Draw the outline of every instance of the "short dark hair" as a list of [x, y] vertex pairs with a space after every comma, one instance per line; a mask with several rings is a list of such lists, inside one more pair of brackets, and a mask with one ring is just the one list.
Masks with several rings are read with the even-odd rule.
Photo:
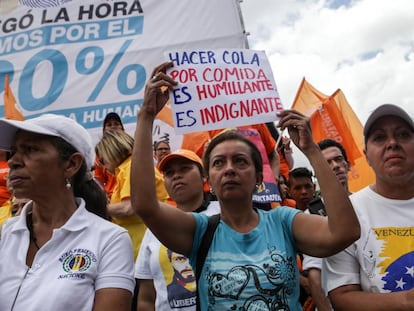
[[293, 179], [302, 178], [309, 178], [313, 183], [313, 178], [312, 180], [313, 174], [308, 168], [304, 167], [299, 167], [294, 169], [289, 172], [289, 176], [286, 184], [289, 186], [290, 186], [290, 182], [293, 177]]
[[319, 148], [322, 150], [326, 149], [330, 147], [336, 147], [340, 150], [345, 161], [349, 164], [349, 162], [346, 151], [342, 144], [332, 139], [325, 139], [319, 142], [318, 143]]
[[260, 151], [255, 144], [241, 134], [235, 130], [228, 130], [219, 134], [211, 140], [204, 154], [203, 160], [205, 169], [208, 177], [209, 173], [210, 156], [213, 149], [219, 144], [226, 141], [233, 140], [240, 141], [244, 143], [249, 147], [252, 160], [254, 164], [256, 173], [258, 174], [263, 172], [263, 163]]

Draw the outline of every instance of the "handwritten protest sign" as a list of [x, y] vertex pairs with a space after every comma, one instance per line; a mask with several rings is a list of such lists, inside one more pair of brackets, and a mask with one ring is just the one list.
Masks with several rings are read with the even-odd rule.
[[216, 50], [187, 50], [167, 52], [166, 56], [175, 65], [167, 73], [179, 83], [172, 92], [171, 101], [175, 129], [178, 134], [269, 122], [276, 120], [276, 112], [283, 109], [277, 90], [269, 63], [266, 56], [265, 52], [243, 49], [220, 49]]

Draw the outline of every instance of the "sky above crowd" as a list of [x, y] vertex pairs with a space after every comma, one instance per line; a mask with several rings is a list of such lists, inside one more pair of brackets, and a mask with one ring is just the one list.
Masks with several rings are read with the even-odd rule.
[[325, 94], [330, 95], [339, 88], [343, 91], [349, 103], [363, 124], [372, 110], [384, 103], [392, 103], [402, 106], [414, 117], [414, 1], [410, 0], [245, 0], [240, 4], [250, 49], [265, 50], [270, 61], [278, 91], [285, 108], [290, 108], [303, 77], [318, 90]]
[[[271, 65], [278, 91], [285, 108], [290, 108], [303, 77], [320, 92], [330, 95], [338, 89], [343, 91], [349, 103], [363, 125], [373, 109], [384, 103], [393, 103], [402, 107], [414, 117], [414, 1], [410, 0], [243, 0], [240, 5], [245, 29], [248, 34], [249, 48], [257, 50], [265, 50]], [[294, 148], [295, 167], [310, 165], [302, 153]]]

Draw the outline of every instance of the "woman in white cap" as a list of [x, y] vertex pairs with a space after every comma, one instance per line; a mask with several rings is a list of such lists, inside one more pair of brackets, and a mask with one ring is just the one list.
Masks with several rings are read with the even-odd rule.
[[126, 231], [106, 220], [106, 197], [103, 190], [92, 177], [90, 170], [94, 160], [94, 152], [88, 132], [73, 120], [62, 116], [49, 114], [24, 121], [0, 120], [0, 149], [10, 150], [9, 168], [9, 182], [16, 196], [32, 199], [24, 207], [20, 216], [9, 219], [2, 227], [0, 245], [0, 310], [129, 310], [134, 286], [132, 246]]
[[[197, 285], [200, 299], [199, 304], [201, 310], [302, 310], [299, 301], [299, 273], [295, 255], [300, 252], [320, 257], [329, 256], [348, 246], [359, 237], [359, 225], [348, 197], [318, 147], [312, 139], [309, 119], [294, 110], [281, 111], [279, 125], [282, 129], [288, 128], [291, 139], [308, 158], [320, 183], [329, 217], [306, 214], [289, 207], [279, 207], [267, 212], [253, 208], [252, 195], [255, 189], [263, 181], [263, 165], [260, 151], [252, 142], [234, 131], [227, 131], [217, 136], [209, 143], [204, 156], [204, 165], [210, 185], [218, 198], [221, 210], [221, 219], [214, 233], [203, 267], [196, 274], [201, 271]], [[173, 63], [164, 63], [156, 68], [146, 86], [144, 100], [139, 112], [131, 168], [131, 201], [134, 208], [157, 238], [168, 248], [188, 257], [194, 269], [201, 243], [209, 221], [207, 214], [187, 213], [158, 202], [154, 188], [154, 176], [150, 169], [152, 162], [151, 150], [153, 121], [167, 101], [168, 95], [161, 87], [173, 88], [177, 83], [165, 72]]]
[[345, 250], [327, 259], [327, 284], [329, 295], [335, 310], [362, 310], [367, 311], [414, 310], [414, 124], [412, 116], [398, 106], [390, 104], [385, 104], [378, 107], [372, 112], [364, 126], [365, 154], [368, 162], [375, 174], [375, 183], [366, 187], [351, 195], [350, 199], [353, 204], [361, 225], [361, 237]]

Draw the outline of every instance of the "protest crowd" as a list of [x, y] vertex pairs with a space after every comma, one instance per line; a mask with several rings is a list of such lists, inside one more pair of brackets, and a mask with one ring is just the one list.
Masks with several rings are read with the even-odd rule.
[[[413, 200], [414, 126], [412, 118], [398, 106], [387, 104], [379, 106], [369, 117], [364, 127], [365, 154], [376, 175], [376, 183], [352, 194], [348, 187], [349, 162], [345, 148], [335, 140], [313, 141], [309, 118], [294, 110], [283, 110], [278, 113], [278, 129], [287, 130], [289, 137], [278, 139], [273, 126], [262, 124], [215, 131], [200, 155], [189, 149], [171, 150], [168, 141], [152, 141], [152, 128], [155, 117], [168, 99], [168, 91], [178, 83], [165, 73], [172, 64], [167, 62], [155, 68], [151, 79], [147, 83], [134, 137], [126, 133], [120, 116], [112, 111], [104, 118], [102, 139], [94, 147], [87, 131], [73, 120], [62, 116], [49, 114], [23, 121], [0, 119], [2, 158], [2, 226], [0, 248], [0, 286], [2, 310], [22, 310], [29, 306], [46, 310], [59, 309], [66, 305], [72, 310], [195, 310], [224, 309], [234, 305], [246, 310], [254, 306], [265, 305], [272, 310], [397, 310], [397, 306], [411, 308], [410, 291], [383, 291], [380, 286], [385, 278], [390, 289], [393, 285], [387, 274], [380, 275], [374, 266], [380, 253], [374, 228], [386, 234], [409, 227]], [[263, 184], [263, 159], [269, 163], [270, 169], [279, 186], [280, 200], [271, 204], [254, 203], [253, 196]], [[313, 167], [293, 167], [290, 144], [295, 144], [307, 157]], [[248, 138], [251, 130], [257, 132], [264, 147], [264, 154]], [[45, 258], [60, 254], [59, 261], [46, 270]], [[232, 288], [241, 281], [245, 282], [236, 295]], [[76, 304], [64, 289], [77, 293]], [[205, 245], [205, 231], [210, 231], [209, 244]], [[410, 250], [410, 241], [402, 239], [406, 248]], [[204, 252], [204, 263], [198, 258]], [[71, 269], [70, 275], [60, 270]], [[44, 271], [37, 279], [37, 271]], [[320, 188], [317, 194], [315, 180]]]
[[[114, 110], [106, 114], [101, 125], [98, 142], [94, 142], [90, 132], [73, 118], [53, 113], [45, 113], [23, 120], [0, 118], [0, 310], [139, 311], [283, 310], [298, 311], [362, 310], [373, 311], [414, 310], [414, 121], [410, 114], [396, 104], [380, 104], [370, 114], [362, 129], [364, 156], [375, 177], [373, 182], [356, 191], [351, 191], [350, 178], [353, 162], [347, 142], [327, 137], [316, 139], [311, 118], [297, 109], [282, 109], [279, 97], [246, 98], [236, 116], [233, 103], [215, 104], [201, 110], [203, 126], [219, 121], [220, 117], [251, 120], [233, 127], [211, 128], [203, 131], [202, 139], [173, 149], [171, 136], [154, 139], [157, 118], [173, 99], [189, 105], [194, 101], [184, 83], [175, 67], [195, 57], [190, 54], [182, 59], [178, 53], [175, 62], [171, 59], [154, 67], [145, 84], [143, 99], [136, 117], [133, 133], [127, 132], [124, 118]], [[261, 82], [244, 85], [217, 78], [198, 89], [198, 100], [225, 95], [275, 91], [266, 71], [259, 68]], [[253, 115], [258, 112], [272, 111], [275, 122], [259, 122]], [[298, 167], [293, 150], [303, 153], [310, 165]], [[260, 67], [261, 55], [242, 51], [233, 55], [252, 55], [251, 63]], [[184, 129], [195, 116], [181, 111], [183, 117], [178, 119]], [[59, 6], [66, 1], [39, 0], [40, 7]], [[198, 60], [215, 61], [218, 54], [212, 50]], [[248, 75], [251, 71], [241, 71], [236, 74]], [[31, 7], [33, 1], [20, 1]]]

